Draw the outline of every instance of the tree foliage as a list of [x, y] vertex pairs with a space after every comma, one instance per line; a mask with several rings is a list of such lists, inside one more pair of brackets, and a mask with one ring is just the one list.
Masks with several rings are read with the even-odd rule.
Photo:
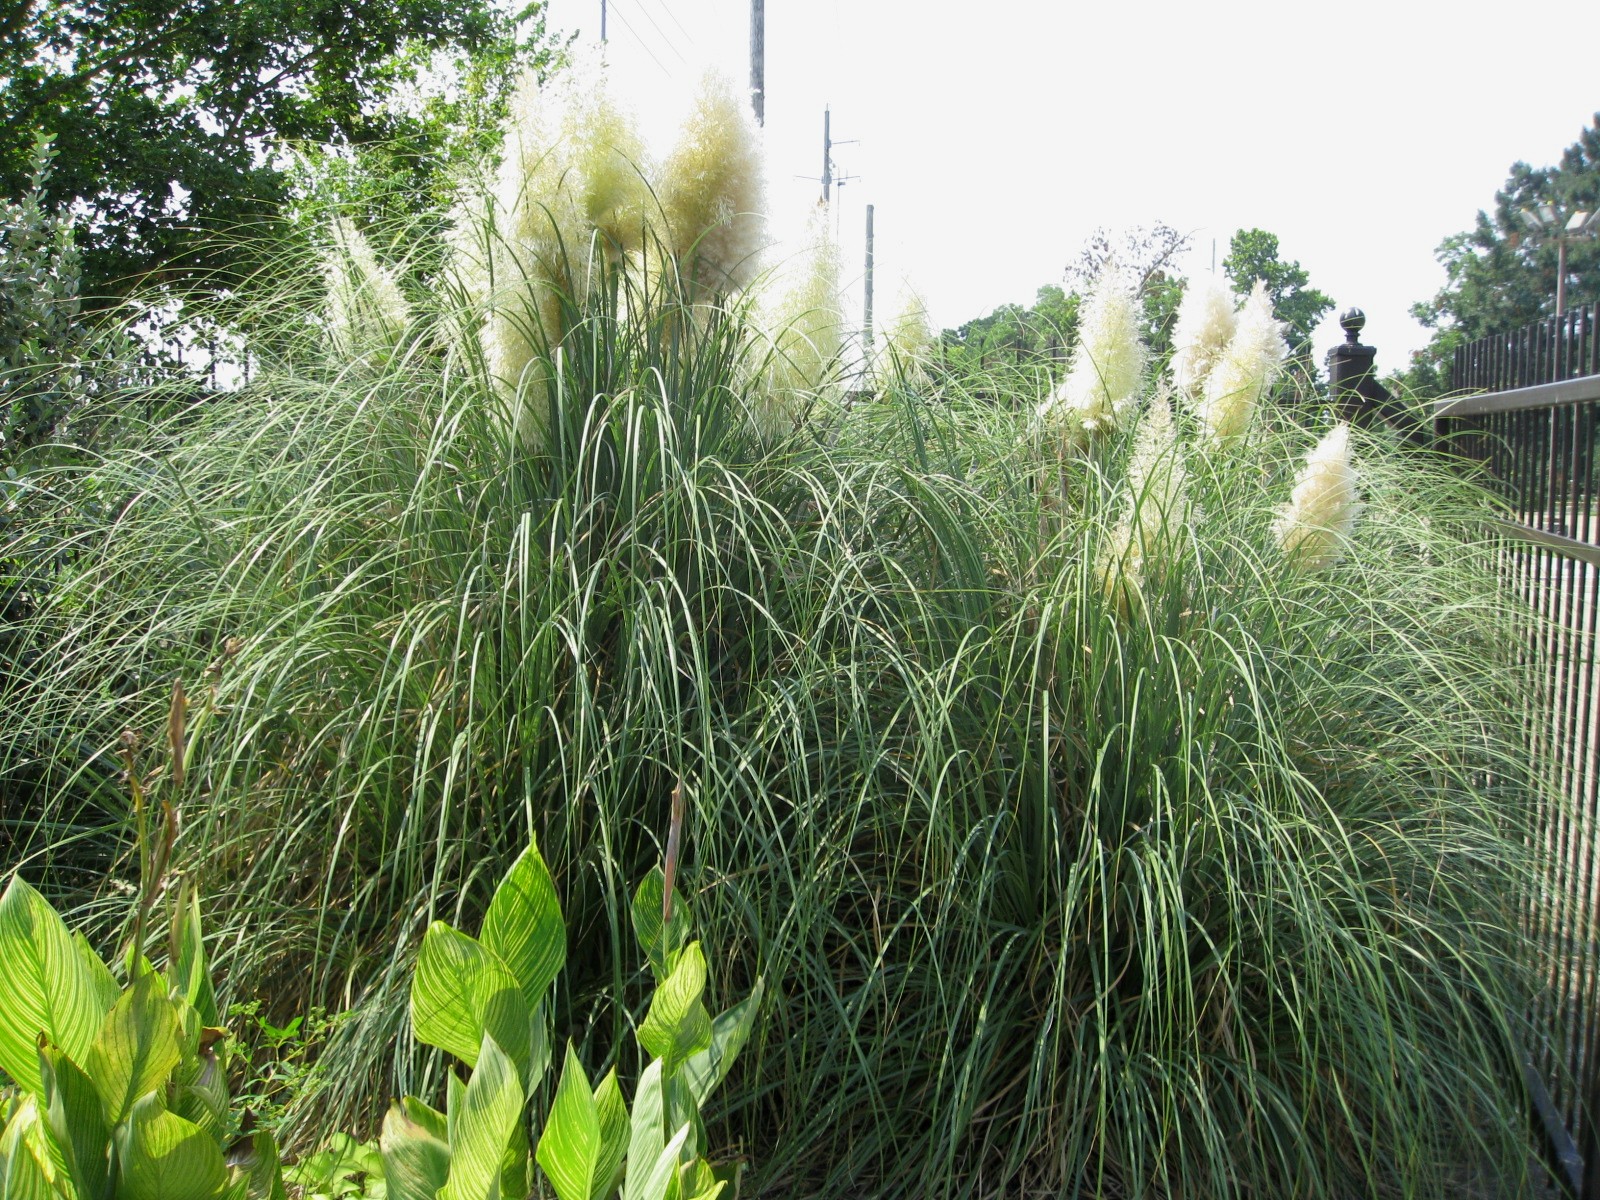
[[35, 146], [27, 193], [16, 203], [0, 203], [0, 466], [11, 462], [23, 450], [50, 437], [78, 397], [77, 363], [86, 345], [87, 332], [79, 317], [79, 261], [69, 219], [48, 207], [44, 195], [52, 150], [44, 141]]
[[[1535, 168], [1522, 161], [1512, 164], [1505, 185], [1497, 191], [1492, 211], [1479, 210], [1472, 228], [1447, 237], [1435, 252], [1446, 273], [1446, 284], [1432, 299], [1413, 305], [1412, 314], [1433, 333], [1429, 345], [1417, 354], [1404, 382], [1426, 394], [1440, 394], [1447, 388], [1450, 361], [1455, 347], [1491, 334], [1511, 331], [1554, 313], [1559, 254], [1556, 238], [1532, 235], [1519, 213], [1548, 204], [1563, 218], [1575, 211], [1594, 211], [1600, 204], [1600, 116], [1599, 112], [1555, 165]], [[1568, 302], [1587, 303], [1600, 299], [1600, 242], [1574, 239], [1567, 246]]]
[[1107, 266], [1114, 263], [1133, 275], [1138, 284], [1143, 308], [1143, 336], [1154, 354], [1161, 355], [1171, 349], [1172, 328], [1186, 283], [1174, 266], [1174, 260], [1188, 245], [1190, 237], [1160, 222], [1152, 226], [1131, 228], [1118, 235], [1102, 227], [1095, 230], [1063, 274], [1065, 286], [1050, 283], [1039, 288], [1032, 307], [1008, 303], [955, 329], [945, 329], [942, 341], [947, 364], [957, 369], [979, 369], [1005, 362], [1019, 363], [1038, 360], [1065, 361], [1075, 340], [1080, 301]]
[[1286, 336], [1292, 358], [1309, 366], [1312, 334], [1323, 317], [1333, 306], [1332, 299], [1319, 290], [1309, 286], [1309, 273], [1296, 261], [1285, 261], [1281, 256], [1278, 235], [1256, 228], [1237, 230], [1230, 241], [1229, 252], [1223, 263], [1223, 269], [1236, 291], [1248, 292], [1256, 280], [1264, 281], [1276, 315], [1289, 326]]
[[[240, 264], [207, 256], [210, 236], [256, 228], [273, 216], [290, 191], [284, 143], [360, 147], [393, 140], [411, 144], [412, 172], [430, 178], [456, 117], [496, 97], [517, 65], [549, 59], [538, 0], [513, 19], [486, 0], [39, 0], [14, 6], [0, 22], [0, 74], [10, 85], [0, 90], [0, 193], [15, 197], [28, 188], [30, 149], [41, 134], [53, 137], [59, 153], [45, 196], [51, 205], [70, 205], [85, 216], [80, 237], [85, 295], [120, 294], [138, 280], [191, 284], [206, 272]], [[460, 81], [452, 96], [417, 104], [397, 103], [442, 76]]]

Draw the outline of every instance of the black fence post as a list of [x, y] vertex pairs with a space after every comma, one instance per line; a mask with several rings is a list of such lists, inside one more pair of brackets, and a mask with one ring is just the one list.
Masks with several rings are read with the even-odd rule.
[[1340, 417], [1355, 424], [1369, 425], [1377, 421], [1385, 421], [1412, 442], [1426, 444], [1432, 441], [1431, 422], [1425, 427], [1407, 415], [1386, 387], [1378, 379], [1374, 368], [1376, 348], [1359, 343], [1359, 336], [1365, 324], [1365, 314], [1361, 309], [1352, 307], [1341, 314], [1340, 323], [1347, 340], [1330, 350], [1326, 357], [1330, 401]]
[[1331, 402], [1341, 417], [1352, 422], [1369, 420], [1389, 397], [1388, 393], [1374, 377], [1375, 348], [1361, 344], [1358, 339], [1365, 323], [1365, 314], [1358, 308], [1350, 308], [1341, 315], [1340, 324], [1346, 335], [1346, 343], [1333, 347], [1326, 356]]

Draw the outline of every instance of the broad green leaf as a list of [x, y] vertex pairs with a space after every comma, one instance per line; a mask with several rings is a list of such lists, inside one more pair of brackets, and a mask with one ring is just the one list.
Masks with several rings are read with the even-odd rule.
[[705, 1143], [703, 1122], [693, 1096], [680, 1071], [664, 1078], [663, 1087], [667, 1126], [672, 1129], [687, 1125], [688, 1133], [683, 1159], [688, 1161], [701, 1153]]
[[491, 1033], [503, 1052], [512, 1057], [525, 1081], [531, 1068], [531, 1010], [524, 1000], [519, 982], [499, 958], [474, 939], [441, 922], [434, 922], [424, 937], [411, 989], [410, 1006], [414, 1034], [419, 1041], [441, 1048], [474, 1067], [485, 1033]]
[[[379, 1144], [383, 1157], [388, 1200], [433, 1200], [448, 1179], [451, 1158], [442, 1116], [411, 1098], [392, 1105], [384, 1120]], [[427, 1117], [419, 1120], [420, 1110], [426, 1110]]]
[[448, 1071], [446, 1077], [446, 1141], [453, 1145], [458, 1135], [456, 1127], [458, 1119], [464, 1108], [465, 1094], [465, 1084], [456, 1072]]
[[622, 1200], [644, 1200], [648, 1195], [647, 1182], [666, 1142], [661, 1061], [657, 1058], [647, 1066], [641, 1076], [635, 1095], [630, 1125], [630, 1137], [626, 1160], [626, 1178]]
[[482, 944], [505, 964], [518, 979], [529, 1011], [538, 1007], [565, 963], [566, 947], [565, 928], [553, 880], [534, 843], [529, 845], [502, 880], [491, 902], [481, 933]]
[[179, 1016], [157, 975], [144, 975], [126, 990], [106, 1016], [99, 1033], [83, 1060], [84, 1071], [94, 1083], [103, 1100], [106, 1123], [113, 1128], [124, 1122], [137, 1100], [163, 1086], [181, 1058]]
[[502, 1167], [499, 1188], [501, 1197], [518, 1198], [530, 1196], [534, 1190], [532, 1154], [526, 1121], [520, 1120], [515, 1124], [502, 1156]]
[[686, 1059], [681, 1070], [681, 1076], [689, 1088], [696, 1107], [702, 1107], [711, 1093], [725, 1078], [739, 1052], [747, 1041], [754, 1024], [763, 990], [762, 981], [758, 979], [749, 997], [720, 1014], [713, 1022], [710, 1045]]
[[559, 1200], [590, 1200], [601, 1150], [601, 1129], [594, 1096], [580, 1062], [569, 1042], [563, 1070], [549, 1116], [537, 1147], [537, 1161], [555, 1189]]
[[199, 1066], [192, 1080], [178, 1086], [172, 1108], [176, 1114], [198, 1125], [220, 1141], [226, 1128], [230, 1102], [226, 1074], [214, 1049], [209, 1047], [198, 1055]]
[[691, 942], [679, 955], [669, 976], [656, 989], [648, 1012], [637, 1033], [640, 1044], [651, 1054], [663, 1060], [665, 1076], [672, 1076], [686, 1059], [710, 1046], [712, 1035], [711, 1019], [701, 999], [706, 983], [706, 964], [698, 942]]
[[691, 1200], [715, 1200], [726, 1185], [717, 1179], [710, 1165], [703, 1158], [696, 1158], [681, 1168], [679, 1177], [681, 1195]]
[[675, 888], [672, 919], [668, 927], [663, 917], [664, 877], [660, 868], [654, 868], [640, 883], [633, 899], [631, 912], [635, 933], [651, 965], [653, 976], [658, 985], [668, 976], [673, 958], [689, 941], [693, 925], [691, 909], [681, 891]]
[[549, 1068], [551, 1057], [549, 1019], [545, 1005], [541, 1004], [534, 1011], [530, 1027], [529, 1069], [527, 1076], [526, 1090], [531, 1094], [543, 1079]]
[[220, 1148], [214, 1139], [192, 1123], [164, 1110], [157, 1095], [146, 1095], [135, 1104], [127, 1122], [115, 1131], [119, 1172], [117, 1200], [210, 1200], [223, 1194], [230, 1182]]
[[630, 1180], [627, 1200], [668, 1200], [679, 1195], [679, 1173], [680, 1159], [690, 1128], [684, 1124], [663, 1147], [643, 1175], [636, 1190]]
[[451, 1115], [451, 1155], [447, 1182], [439, 1194], [439, 1200], [498, 1200], [506, 1148], [522, 1118], [526, 1100], [519, 1069], [487, 1033], [476, 1057], [478, 1063], [460, 1096], [459, 1110]]
[[417, 1098], [408, 1096], [399, 1101], [400, 1112], [405, 1119], [419, 1126], [432, 1136], [444, 1140], [448, 1139], [448, 1128], [445, 1115]]
[[[328, 1136], [319, 1151], [304, 1157], [284, 1171], [285, 1182], [305, 1194], [338, 1196], [355, 1187], [355, 1176], [365, 1176], [368, 1183], [384, 1179], [384, 1167], [381, 1152], [374, 1142], [363, 1143], [347, 1133], [337, 1132]], [[362, 1185], [358, 1190], [367, 1193], [371, 1188]]]
[[280, 1158], [276, 1144], [271, 1135], [263, 1129], [241, 1138], [230, 1147], [225, 1159], [226, 1164], [235, 1176], [225, 1200], [237, 1200], [236, 1195], [247, 1200], [285, 1200], [285, 1192]]
[[93, 987], [102, 1013], [107, 1012], [119, 996], [121, 989], [111, 971], [95, 952], [82, 932], [73, 932], [72, 939], [86, 974]]
[[51, 1183], [53, 1165], [44, 1134], [44, 1123], [33, 1096], [29, 1096], [13, 1114], [0, 1137], [0, 1200], [61, 1200]]
[[47, 1047], [40, 1051], [43, 1086], [41, 1101], [48, 1124], [62, 1153], [76, 1193], [80, 1197], [99, 1197], [104, 1195], [108, 1179], [111, 1131], [104, 1118], [100, 1095], [90, 1078], [57, 1048]]
[[37, 1043], [41, 1033], [74, 1061], [82, 1064], [106, 1014], [103, 967], [95, 973], [57, 914], [43, 897], [16, 875], [0, 899], [0, 1049], [0, 1067], [25, 1091], [37, 1093], [42, 1086]]
[[183, 893], [177, 906], [173, 926], [173, 943], [176, 953], [172, 971], [172, 984], [179, 994], [197, 1013], [203, 1026], [218, 1026], [219, 1018], [215, 996], [204, 950], [198, 895], [193, 881], [185, 879]]
[[614, 1195], [621, 1180], [624, 1158], [629, 1142], [629, 1114], [613, 1068], [595, 1089], [595, 1106], [600, 1132], [600, 1153], [596, 1163], [591, 1200], [600, 1200]]

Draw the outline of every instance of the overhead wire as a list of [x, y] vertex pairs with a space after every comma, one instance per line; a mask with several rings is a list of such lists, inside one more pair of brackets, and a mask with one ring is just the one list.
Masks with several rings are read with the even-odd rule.
[[679, 49], [641, 0], [636, 7], [650, 23], [670, 51], [686, 66], [690, 65], [688, 59]]
[[610, 0], [610, 11], [619, 18], [624, 26], [656, 65], [670, 81], [676, 81], [673, 73], [654, 52], [647, 41], [643, 39], [621, 11], [616, 8], [615, 0]]

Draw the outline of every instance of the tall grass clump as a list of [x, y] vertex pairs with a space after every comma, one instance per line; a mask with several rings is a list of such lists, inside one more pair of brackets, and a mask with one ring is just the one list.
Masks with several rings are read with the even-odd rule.
[[[94, 919], [127, 883], [129, 738], [158, 736], [175, 679], [193, 699], [175, 861], [203, 890], [225, 986], [285, 1017], [315, 1004], [348, 1012], [321, 1050], [319, 1081], [283, 1117], [291, 1143], [376, 1116], [390, 1093], [437, 1094], [442, 1069], [403, 1036], [410, 965], [431, 920], [475, 926], [493, 881], [537, 837], [568, 916], [568, 965], [553, 1010], [594, 1073], [649, 994], [628, 947], [629, 884], [659, 860], [675, 788], [686, 808], [679, 879], [717, 961], [719, 1002], [767, 982], [761, 1021], [709, 1120], [749, 1160], [756, 1195], [825, 1196], [1436, 1196], [1478, 1162], [1514, 1191], [1528, 1162], [1511, 1045], [1522, 997], [1510, 905], [1525, 868], [1512, 814], [1523, 797], [1508, 619], [1476, 531], [1483, 502], [1439, 464], [1373, 433], [1270, 407], [1277, 330], [1248, 308], [1172, 403], [1111, 294], [1085, 303], [1085, 342], [1060, 386], [998, 405], [904, 371], [871, 403], [782, 410], [793, 436], [771, 438], [768, 357], [786, 334], [758, 328], [739, 273], [749, 236], [684, 236], [687, 184], [638, 163], [658, 210], [628, 245], [559, 194], [586, 176], [575, 169], [527, 197], [526, 223], [501, 191], [463, 201], [454, 272], [407, 299], [408, 322], [374, 353], [329, 333], [325, 295], [285, 296], [276, 354], [237, 396], [96, 462], [84, 481], [122, 500], [79, 538], [71, 564], [25, 632], [59, 667], [6, 693], [0, 771], [40, 781], [38, 822], [15, 830], [27, 873]], [[493, 353], [495, 321], [517, 320], [527, 356], [513, 372]], [[90, 852], [113, 864], [94, 886], [67, 872]], [[736, 221], [742, 166], [712, 218]]]

